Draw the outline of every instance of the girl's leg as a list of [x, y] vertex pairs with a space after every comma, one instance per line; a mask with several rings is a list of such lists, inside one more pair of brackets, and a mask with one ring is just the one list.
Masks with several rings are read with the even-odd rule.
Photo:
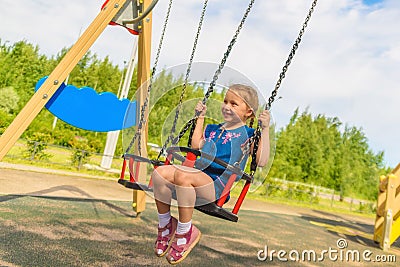
[[170, 211], [170, 207], [172, 198], [172, 190], [174, 190], [174, 186], [173, 181], [174, 177], [174, 173], [177, 168], [172, 165], [164, 165], [166, 166], [161, 166], [157, 168], [153, 171], [152, 177], [154, 192], [155, 201], [157, 208], [159, 214], [164, 214]]
[[158, 212], [159, 223], [158, 226], [158, 235], [154, 247], [155, 254], [160, 257], [164, 256], [168, 251], [171, 244], [170, 240], [174, 237], [176, 229], [177, 224], [177, 220], [175, 218], [171, 217], [170, 208], [172, 196], [172, 190], [174, 190], [172, 183], [173, 178], [175, 170], [175, 167], [171, 165], [161, 166], [154, 170], [152, 176], [155, 200]]
[[208, 200], [209, 201], [214, 201], [215, 197], [213, 181], [210, 177], [201, 171], [182, 166], [177, 170], [175, 171], [174, 182], [176, 190], [179, 214], [179, 218], [174, 241], [168, 254], [167, 259], [171, 264], [177, 264], [186, 258], [189, 253], [198, 242], [201, 236], [201, 232], [192, 223], [192, 216], [197, 196]]
[[215, 201], [215, 193], [214, 189], [213, 180], [206, 174], [201, 171], [191, 168], [180, 166], [175, 172], [174, 178], [174, 182], [176, 190], [178, 204], [179, 216], [179, 221], [183, 223], [191, 221], [194, 207], [195, 206], [196, 198], [199, 197], [206, 200], [211, 202]]
[[176, 190], [177, 200], [178, 202], [179, 216], [182, 222], [187, 222], [191, 220], [192, 215], [197, 196], [210, 202], [215, 201], [215, 194], [213, 180], [206, 174], [199, 170], [184, 166], [166, 165], [165, 166], [161, 166], [155, 169], [152, 175], [152, 178], [154, 186], [154, 193], [156, 205], [159, 213], [162, 214], [169, 212], [172, 198], [172, 190]]

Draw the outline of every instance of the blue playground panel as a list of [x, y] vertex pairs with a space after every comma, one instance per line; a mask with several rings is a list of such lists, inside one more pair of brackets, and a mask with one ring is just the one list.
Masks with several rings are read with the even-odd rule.
[[[136, 125], [136, 101], [131, 101], [128, 99], [120, 99], [114, 94], [110, 92], [97, 93], [93, 88], [87, 87], [78, 88], [72, 85], [67, 85], [63, 82], [57, 91], [45, 106], [52, 114], [67, 123], [74, 126], [85, 130], [101, 132], [105, 132], [129, 128]], [[35, 89], [36, 92], [48, 77], [44, 77], [37, 82]]]

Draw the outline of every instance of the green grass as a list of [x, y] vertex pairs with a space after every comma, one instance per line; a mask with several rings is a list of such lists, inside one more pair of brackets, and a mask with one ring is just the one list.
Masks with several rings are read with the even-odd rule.
[[[318, 203], [314, 203], [309, 201], [305, 201], [293, 198], [287, 198], [274, 196], [270, 196], [260, 195], [259, 190], [255, 192], [246, 194], [246, 198], [271, 203], [284, 204], [290, 206], [294, 206], [307, 208], [317, 210], [344, 214], [357, 215], [372, 218], [376, 215], [375, 211], [370, 209], [360, 210], [358, 205], [351, 205], [350, 203], [338, 201], [333, 201], [330, 199], [319, 198]], [[242, 187], [239, 183], [232, 191], [232, 197], [238, 197], [242, 188]]]
[[336, 200], [332, 206], [331, 201], [327, 199], [321, 199], [318, 204], [308, 202], [304, 202], [293, 199], [275, 198], [274, 197], [268, 198], [262, 196], [256, 195], [249, 195], [249, 199], [252, 199], [262, 201], [269, 203], [278, 204], [282, 204], [286, 205], [306, 208], [333, 213], [341, 214], [354, 215], [360, 216], [368, 218], [375, 218], [376, 214], [372, 211], [364, 212], [358, 212], [354, 207], [351, 211], [349, 205], [350, 204], [337, 201]]
[[[82, 173], [95, 176], [102, 176], [110, 178], [118, 178], [120, 174], [101, 170], [89, 169], [83, 167], [79, 170], [77, 166], [73, 166], [71, 158], [74, 150], [65, 148], [52, 146], [47, 148], [44, 152], [50, 156], [47, 160], [36, 160], [38, 159], [31, 160], [29, 156], [26, 151], [27, 150], [26, 141], [20, 139], [10, 150], [7, 155], [3, 160], [5, 162], [17, 164], [32, 165], [39, 167], [65, 171], [74, 172], [78, 174], [82, 174]], [[96, 166], [100, 166], [102, 157], [96, 154], [89, 157], [88, 164]], [[111, 169], [117, 170], [121, 169], [123, 160], [118, 158], [113, 160], [112, 164]]]

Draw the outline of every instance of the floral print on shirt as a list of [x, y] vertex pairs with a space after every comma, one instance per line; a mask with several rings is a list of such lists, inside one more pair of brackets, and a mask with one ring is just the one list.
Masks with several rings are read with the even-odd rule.
[[213, 140], [216, 134], [216, 131], [212, 131], [211, 133], [210, 131], [210, 137], [209, 135], [208, 141], [211, 141], [212, 138]]
[[235, 133], [227, 132], [223, 138], [221, 139], [225, 140], [221, 143], [224, 144], [225, 144], [232, 140], [232, 138], [237, 138], [241, 136], [241, 133]]
[[[232, 138], [237, 138], [241, 136], [241, 133], [236, 133], [226, 132], [224, 136], [222, 138], [223, 141], [222, 144], [225, 144], [232, 140]], [[216, 134], [216, 131], [211, 131], [209, 137], [208, 136], [208, 141], [210, 141], [215, 138]]]

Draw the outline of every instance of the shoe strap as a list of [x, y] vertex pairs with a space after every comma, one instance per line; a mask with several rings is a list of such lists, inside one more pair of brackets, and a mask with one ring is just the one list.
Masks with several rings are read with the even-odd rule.
[[176, 241], [175, 243], [174, 241], [171, 246], [170, 254], [174, 255], [175, 257], [178, 256], [188, 247], [187, 244], [181, 245], [177, 245]]
[[161, 233], [165, 231], [166, 230], [171, 230], [172, 226], [172, 220], [171, 218], [169, 222], [166, 226], [162, 227], [158, 227], [158, 233]]
[[175, 239], [184, 238], [186, 239], [186, 244], [188, 244], [191, 238], [193, 226], [192, 225], [190, 229], [187, 233], [181, 234], [175, 233]]

